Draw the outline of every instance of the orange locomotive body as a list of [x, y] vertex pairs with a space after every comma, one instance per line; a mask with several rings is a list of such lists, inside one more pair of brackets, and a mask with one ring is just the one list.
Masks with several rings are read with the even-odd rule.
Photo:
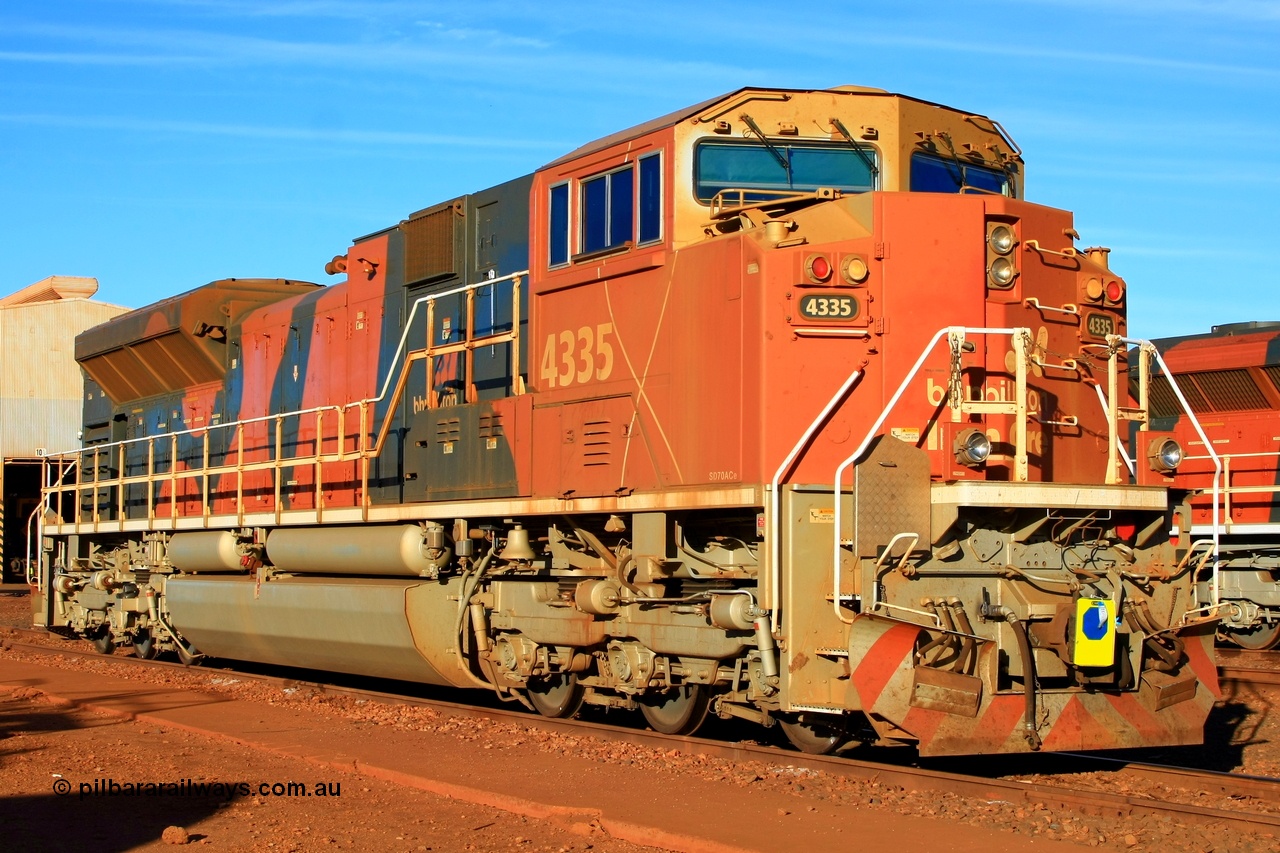
[[801, 749], [829, 752], [854, 736], [915, 744], [926, 754], [1196, 743], [1218, 687], [1208, 650], [1215, 624], [1198, 605], [1186, 538], [1170, 542], [1176, 508], [1163, 484], [1130, 484], [1117, 459], [1116, 378], [1124, 368], [1124, 283], [1108, 269], [1105, 249], [1077, 250], [1070, 213], [1023, 201], [1021, 152], [991, 119], [872, 89], [740, 90], [590, 144], [517, 181], [426, 209], [354, 244], [327, 267], [347, 279], [328, 288], [286, 281], [218, 282], [85, 333], [77, 357], [101, 390], [86, 409], [86, 449], [51, 457], [37, 615], [51, 627], [152, 653], [258, 660], [491, 690], [550, 715], [573, 715], [583, 703], [639, 709], [655, 729], [689, 733], [710, 713], [778, 724]]

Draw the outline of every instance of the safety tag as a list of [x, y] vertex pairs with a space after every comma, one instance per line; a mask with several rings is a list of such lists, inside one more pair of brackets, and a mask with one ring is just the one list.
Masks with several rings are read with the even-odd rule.
[[1073, 662], [1076, 666], [1091, 667], [1113, 666], [1115, 660], [1116, 637], [1112, 602], [1108, 599], [1094, 599], [1082, 598], [1077, 600], [1074, 637]]

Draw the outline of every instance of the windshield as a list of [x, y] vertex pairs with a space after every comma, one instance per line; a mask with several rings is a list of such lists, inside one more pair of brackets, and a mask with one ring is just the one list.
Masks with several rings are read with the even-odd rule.
[[1011, 195], [1011, 188], [1008, 176], [1002, 170], [939, 156], [918, 152], [912, 155], [910, 190], [920, 192], [958, 193], [965, 187], [1005, 195]]
[[[752, 189], [801, 193], [827, 187], [849, 192], [864, 192], [874, 189], [875, 181], [871, 170], [876, 158], [874, 149], [864, 148], [856, 150], [848, 146], [813, 144], [787, 144], [771, 139], [771, 148], [759, 143], [712, 142], [700, 144], [696, 150], [695, 177], [697, 199], [708, 202], [719, 192], [726, 189]], [[749, 192], [745, 200], [763, 200], [764, 196], [753, 199]]]

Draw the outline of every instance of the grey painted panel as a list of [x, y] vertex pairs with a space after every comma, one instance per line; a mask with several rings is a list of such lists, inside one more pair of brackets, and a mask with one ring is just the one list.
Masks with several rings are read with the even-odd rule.
[[262, 584], [256, 599], [254, 581], [243, 578], [202, 578], [175, 577], [168, 581], [166, 592], [173, 627], [201, 652], [213, 656], [445, 685], [449, 683], [416, 650], [405, 609], [406, 592], [421, 584], [411, 581], [371, 581], [349, 582], [286, 578]]

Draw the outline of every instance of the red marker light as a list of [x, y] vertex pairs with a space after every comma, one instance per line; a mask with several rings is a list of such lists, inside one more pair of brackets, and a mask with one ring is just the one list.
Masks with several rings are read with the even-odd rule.
[[832, 269], [830, 262], [824, 256], [816, 255], [809, 258], [807, 264], [809, 276], [816, 281], [825, 281], [831, 277]]
[[1123, 298], [1124, 292], [1124, 288], [1120, 281], [1116, 280], [1109, 280], [1106, 286], [1106, 297], [1109, 302], [1117, 303]]

